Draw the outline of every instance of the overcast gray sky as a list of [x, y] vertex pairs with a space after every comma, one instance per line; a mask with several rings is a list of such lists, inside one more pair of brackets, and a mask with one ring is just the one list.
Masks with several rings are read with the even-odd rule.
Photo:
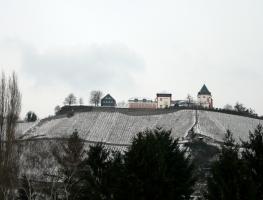
[[228, 103], [233, 104], [238, 101], [249, 107], [254, 108], [259, 114], [263, 115], [263, 94], [262, 90], [263, 80], [263, 0], [257, 0], [141, 0], [15, 0], [0, 0], [0, 68], [9, 73], [12, 69], [17, 72], [21, 89], [23, 94], [23, 116], [27, 110], [34, 110], [41, 118], [54, 113], [55, 105], [61, 105], [66, 95], [71, 92], [75, 93], [78, 97], [83, 97], [86, 104], [91, 90], [99, 89], [105, 93], [110, 93], [119, 101], [126, 100], [130, 97], [136, 96], [155, 97], [156, 92], [163, 91], [171, 92], [174, 99], [184, 99], [188, 93], [195, 97], [199, 90], [205, 82], [214, 97], [215, 106], [221, 107]]

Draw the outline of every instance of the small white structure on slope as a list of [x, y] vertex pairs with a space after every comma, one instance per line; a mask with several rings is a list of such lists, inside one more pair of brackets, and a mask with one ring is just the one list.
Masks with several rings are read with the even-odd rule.
[[203, 107], [206, 108], [213, 108], [213, 101], [211, 93], [207, 88], [206, 85], [203, 85], [203, 86], [200, 91], [199, 91], [197, 96], [198, 100], [198, 104]]

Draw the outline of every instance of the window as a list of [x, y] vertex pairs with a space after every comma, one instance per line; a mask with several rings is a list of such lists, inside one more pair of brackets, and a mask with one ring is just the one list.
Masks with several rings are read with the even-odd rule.
[[162, 101], [162, 98], [160, 98], [160, 101]]

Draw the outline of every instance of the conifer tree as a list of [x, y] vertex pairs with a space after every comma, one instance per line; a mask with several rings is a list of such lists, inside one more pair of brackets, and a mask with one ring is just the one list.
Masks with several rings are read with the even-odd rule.
[[120, 184], [121, 171], [122, 165], [123, 167], [122, 161], [122, 157], [120, 153], [114, 153], [105, 148], [101, 143], [91, 146], [87, 154], [87, 158], [82, 162], [81, 167], [79, 171], [80, 172], [79, 177], [80, 175], [79, 181], [80, 191], [77, 199], [101, 200], [105, 199], [110, 200], [117, 199], [118, 191], [120, 187], [119, 182]]
[[35, 122], [38, 118], [36, 114], [34, 112], [30, 111], [26, 114], [26, 119], [25, 117], [26, 122]]
[[239, 156], [239, 149], [230, 131], [227, 131], [224, 139], [224, 143], [221, 147], [220, 154], [218, 160], [213, 163], [211, 169], [211, 175], [208, 179], [207, 185], [208, 187], [208, 191], [206, 197], [210, 200], [242, 200], [255, 199], [255, 193], [254, 184], [249, 174], [248, 169], [243, 161]]
[[255, 129], [253, 133], [251, 131], [249, 134], [249, 141], [247, 142], [242, 142], [243, 146], [245, 150], [243, 151], [242, 156], [248, 166], [248, 168], [256, 185], [257, 195], [257, 199], [263, 199], [263, 129], [262, 125], [258, 125], [256, 129]]
[[171, 132], [160, 128], [157, 128], [153, 130], [147, 130], [138, 134], [133, 140], [131, 146], [125, 154], [125, 177], [123, 187], [124, 195], [122, 199], [135, 200], [159, 200], [163, 199], [184, 200], [189, 199], [193, 191], [193, 187], [195, 183], [194, 171], [194, 167], [186, 153], [186, 150], [180, 150], [178, 142], [171, 137]]

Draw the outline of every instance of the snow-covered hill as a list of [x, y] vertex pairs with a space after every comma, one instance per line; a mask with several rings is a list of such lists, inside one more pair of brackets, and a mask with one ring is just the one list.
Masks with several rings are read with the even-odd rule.
[[198, 111], [198, 123], [200, 130], [200, 134], [210, 137], [213, 139], [220, 141], [222, 140], [228, 128], [233, 134], [233, 135], [237, 142], [241, 140], [247, 140], [249, 135], [249, 131], [254, 131], [258, 124], [263, 124], [263, 120], [256, 119], [234, 115], [227, 114], [215, 112], [203, 111]]
[[180, 111], [164, 114], [135, 116], [123, 114], [118, 112], [94, 112], [76, 113], [72, 118], [64, 117], [45, 121], [45, 122], [37, 124], [26, 132], [27, 138], [32, 137], [58, 138], [69, 136], [76, 128], [83, 140], [94, 142], [103, 142], [113, 144], [129, 144], [131, 140], [135, 135], [135, 134], [148, 128], [153, 128], [157, 126], [160, 126], [167, 129], [172, 129], [172, 135], [176, 138], [184, 136], [195, 123], [195, 118], [194, 111], [190, 110], [183, 110]]
[[38, 123], [39, 122], [20, 122], [17, 124], [16, 131], [17, 137], [19, 137], [25, 135], [26, 132]]
[[[69, 118], [65, 116], [57, 118], [41, 121], [37, 123], [20, 123], [18, 127], [20, 134], [23, 133], [25, 139], [28, 138], [59, 138], [67, 137], [76, 129], [81, 137], [88, 142], [102, 142], [110, 144], [123, 145], [128, 145], [135, 134], [148, 128], [152, 128], [159, 126], [168, 129], [172, 129], [172, 136], [176, 138], [180, 138], [186, 135], [196, 122], [196, 114], [194, 110], [181, 110], [163, 114], [149, 115], [130, 115], [118, 112], [96, 111], [77, 113], [72, 117]], [[212, 138], [218, 141], [222, 140], [227, 129], [230, 129], [237, 140], [247, 140], [248, 138], [249, 131], [253, 131], [259, 123], [263, 124], [263, 120], [215, 112], [205, 111], [200, 111], [197, 112], [198, 120], [198, 133]]]
[[188, 131], [194, 126], [197, 133], [211, 138], [218, 141], [222, 140], [227, 129], [231, 129], [235, 138], [245, 140], [248, 138], [249, 130], [253, 131], [259, 123], [263, 124], [263, 121], [246, 117], [206, 111], [197, 111], [198, 120], [196, 120], [196, 112], [193, 110], [182, 110], [172, 112], [147, 115], [131, 115], [118, 112], [96, 111], [77, 113], [73, 116], [69, 118], [65, 116], [47, 119], [34, 123], [29, 124], [25, 123], [18, 124], [19, 137], [22, 138], [18, 144], [19, 152], [21, 152], [20, 161], [22, 167], [20, 173], [25, 173], [38, 180], [48, 178], [44, 174], [55, 174], [57, 165], [52, 154], [52, 148], [61, 148], [60, 142], [65, 142], [63, 138], [68, 137], [76, 128], [79, 134], [85, 141], [86, 149], [90, 145], [99, 142], [104, 142], [110, 149], [124, 151], [129, 145], [131, 140], [137, 133], [146, 129], [158, 126], [168, 129], [172, 129], [172, 136], [175, 138], [181, 138], [187, 135]]

